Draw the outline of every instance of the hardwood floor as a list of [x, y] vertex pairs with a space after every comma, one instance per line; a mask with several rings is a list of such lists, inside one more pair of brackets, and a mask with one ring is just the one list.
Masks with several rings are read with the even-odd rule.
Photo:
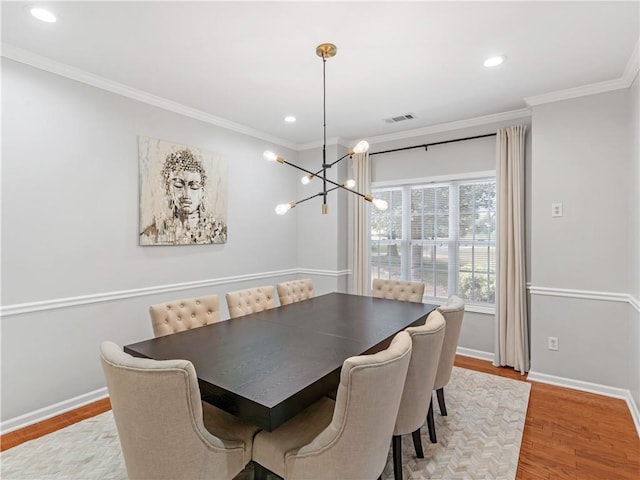
[[[640, 480], [640, 439], [625, 401], [565, 388], [530, 381], [532, 387], [521, 447], [516, 480], [570, 479], [583, 480]], [[525, 376], [509, 368], [494, 367], [491, 363], [457, 355], [455, 364], [461, 367], [527, 382]]]
[[13, 431], [4, 435], [0, 436], [0, 451], [4, 451], [27, 441], [38, 438], [50, 433], [99, 414], [111, 409], [110, 400], [106, 398], [77, 409], [29, 426], [25, 428]]
[[[634, 426], [633, 420], [624, 401], [597, 395], [534, 382], [530, 382], [532, 386], [522, 442], [516, 480], [570, 479], [583, 480], [640, 480], [640, 440]], [[91, 417], [110, 409], [109, 399], [104, 399], [73, 411], [4, 435], [0, 437], [0, 452], [22, 443]], [[461, 367], [527, 382], [526, 377], [508, 368], [495, 367], [488, 362], [458, 355], [455, 364]]]

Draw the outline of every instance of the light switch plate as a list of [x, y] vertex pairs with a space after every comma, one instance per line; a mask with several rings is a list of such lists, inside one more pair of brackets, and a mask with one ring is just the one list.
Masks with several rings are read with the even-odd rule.
[[563, 204], [561, 203], [553, 203], [552, 206], [552, 212], [551, 216], [554, 217], [562, 217], [563, 215]]

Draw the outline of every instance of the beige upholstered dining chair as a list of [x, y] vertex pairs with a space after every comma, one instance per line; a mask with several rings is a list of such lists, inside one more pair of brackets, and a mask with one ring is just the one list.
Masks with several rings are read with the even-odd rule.
[[[445, 336], [439, 362], [434, 388], [436, 392], [440, 411], [443, 416], [447, 416], [444, 394], [444, 388], [449, 382], [453, 368], [465, 307], [463, 301], [458, 297], [453, 294], [448, 300], [446, 304], [437, 309], [444, 317], [446, 324]], [[428, 422], [430, 439], [434, 444], [437, 440], [435, 429], [435, 424], [432, 416]]]
[[202, 479], [231, 479], [241, 472], [251, 459], [253, 438], [258, 428], [241, 422], [233, 416], [201, 401], [200, 393], [195, 370], [191, 362], [184, 360], [169, 360], [159, 361], [134, 357], [124, 352], [114, 342], [103, 342], [101, 346], [101, 360], [128, 476], [131, 479], [149, 480]]
[[380, 476], [386, 463], [390, 443], [411, 354], [411, 338], [407, 332], [400, 332], [393, 339], [388, 349], [375, 354], [350, 357], [343, 363], [336, 402], [326, 396], [272, 432], [261, 431], [254, 439], [253, 456], [256, 480], [264, 479], [268, 470], [286, 479], [334, 480], [339, 479], [372, 479]]
[[280, 305], [286, 305], [308, 299], [314, 297], [314, 287], [311, 279], [302, 279], [277, 284], [277, 290], [280, 302]]
[[424, 282], [405, 281], [378, 279], [373, 279], [372, 288], [372, 296], [376, 298], [383, 298], [414, 302], [418, 303], [422, 302], [425, 286]]
[[158, 337], [206, 325], [220, 321], [218, 295], [209, 295], [205, 296], [171, 301], [166, 303], [153, 305], [149, 307], [149, 312], [151, 319], [154, 336]]
[[226, 300], [229, 312], [230, 318], [237, 318], [248, 314], [270, 309], [275, 307], [275, 297], [274, 292], [275, 290], [273, 286], [264, 286], [250, 289], [234, 291], [226, 294]]
[[424, 325], [416, 327], [410, 327], [404, 330], [410, 334], [412, 342], [412, 353], [393, 435], [392, 445], [395, 480], [402, 480], [402, 454], [401, 445], [402, 435], [411, 433], [417, 458], [424, 458], [424, 454], [420, 434], [420, 428], [425, 422], [428, 412], [432, 410], [431, 399], [445, 332], [445, 321], [441, 313], [434, 311], [428, 316]]

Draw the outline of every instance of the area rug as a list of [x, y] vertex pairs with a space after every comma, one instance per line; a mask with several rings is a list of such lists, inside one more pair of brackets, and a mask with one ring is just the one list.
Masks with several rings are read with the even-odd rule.
[[[434, 409], [438, 441], [435, 445], [430, 443], [426, 426], [421, 430], [425, 459], [416, 459], [410, 434], [403, 438], [403, 467], [405, 479], [482, 479], [511, 480], [515, 478], [530, 389], [527, 383], [455, 367], [453, 371], [451, 381], [445, 389], [448, 417], [441, 417], [434, 397]], [[127, 476], [113, 417], [110, 411], [0, 453], [0, 477], [5, 480], [28, 480], [67, 479], [79, 480], [102, 479], [126, 480]], [[382, 479], [393, 479], [393, 467], [390, 452]], [[250, 464], [235, 480], [252, 480], [252, 469]]]

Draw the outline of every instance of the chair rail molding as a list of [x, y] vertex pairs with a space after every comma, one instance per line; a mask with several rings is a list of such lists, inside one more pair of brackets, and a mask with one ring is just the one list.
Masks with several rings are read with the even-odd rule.
[[72, 307], [83, 305], [114, 301], [163, 293], [172, 292], [237, 283], [270, 278], [295, 275], [316, 275], [338, 277], [350, 274], [351, 270], [343, 270], [337, 271], [294, 268], [282, 270], [216, 278], [197, 281], [147, 287], [127, 290], [99, 293], [80, 296], [54, 299], [2, 306], [0, 308], [0, 317], [5, 317], [41, 311]]
[[295, 273], [302, 275], [315, 275], [322, 276], [339, 277], [351, 275], [352, 271], [349, 269], [340, 270], [336, 271], [328, 270], [315, 269], [305, 268], [299, 268]]
[[589, 291], [587, 290], [568, 289], [549, 287], [541, 287], [529, 285], [528, 289], [531, 295], [550, 296], [594, 300], [615, 302], [628, 303], [640, 313], [640, 302], [633, 295], [625, 293]]

